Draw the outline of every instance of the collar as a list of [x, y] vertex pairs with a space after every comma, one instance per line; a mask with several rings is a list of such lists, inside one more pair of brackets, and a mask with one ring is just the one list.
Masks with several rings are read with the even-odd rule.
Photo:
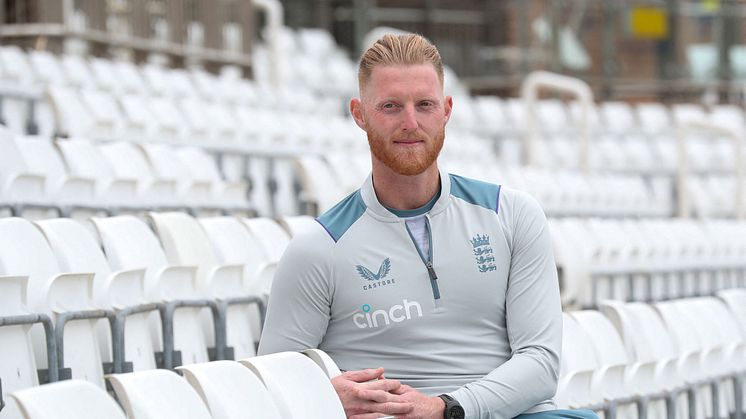
[[[374, 190], [371, 172], [361, 187], [361, 194], [363, 201], [367, 208], [369, 214], [380, 221], [391, 222], [403, 222], [403, 220], [390, 212], [379, 201]], [[441, 187], [440, 196], [431, 209], [427, 214], [432, 216], [446, 209], [450, 201], [450, 192], [451, 182], [449, 174], [442, 169], [439, 170]]]

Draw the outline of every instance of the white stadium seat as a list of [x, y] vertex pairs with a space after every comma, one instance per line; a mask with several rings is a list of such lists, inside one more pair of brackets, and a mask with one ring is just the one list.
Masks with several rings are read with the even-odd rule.
[[274, 354], [251, 358], [240, 361], [255, 373], [262, 381], [272, 396], [283, 419], [311, 419], [321, 417], [331, 419], [344, 419], [345, 415], [342, 405], [328, 377], [315, 362], [300, 353], [292, 352], [283, 352]]
[[267, 419], [281, 419], [280, 413], [271, 396], [258, 376], [240, 363], [231, 361], [215, 361], [210, 363], [198, 364], [177, 368], [197, 392], [209, 409], [213, 418], [232, 419], [239, 419], [247, 417], [247, 413], [251, 412], [250, 416]]
[[107, 376], [129, 419], [177, 418], [184, 419], [212, 419], [211, 414], [196, 391], [189, 385], [185, 379], [171, 371], [159, 369], [123, 374], [116, 374]]
[[113, 398], [108, 395], [106, 391], [85, 381], [79, 380], [68, 380], [54, 383], [15, 392], [12, 396], [20, 406], [24, 419], [126, 419], [125, 414]]

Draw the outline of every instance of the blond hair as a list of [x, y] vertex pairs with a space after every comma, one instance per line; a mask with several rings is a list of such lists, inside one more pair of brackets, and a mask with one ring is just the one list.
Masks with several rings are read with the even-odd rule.
[[436, 47], [421, 35], [415, 34], [396, 35], [386, 34], [365, 51], [360, 60], [358, 74], [359, 87], [362, 92], [370, 77], [373, 69], [377, 66], [432, 64], [436, 70], [441, 86], [443, 86], [443, 67], [440, 55]]

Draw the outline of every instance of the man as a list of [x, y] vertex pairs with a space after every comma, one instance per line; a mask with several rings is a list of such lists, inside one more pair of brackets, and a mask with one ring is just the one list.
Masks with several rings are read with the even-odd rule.
[[[362, 188], [319, 217], [319, 229], [293, 240], [280, 263], [271, 292], [265, 327], [259, 349], [260, 354], [317, 347], [326, 351], [346, 373], [332, 380], [348, 416], [357, 419], [378, 418], [389, 414], [399, 418], [511, 418], [520, 414], [550, 411], [557, 383], [562, 323], [558, 284], [546, 220], [537, 203], [526, 195], [494, 185], [440, 172], [437, 163], [452, 108], [452, 98], [443, 94], [443, 68], [437, 49], [419, 35], [386, 35], [362, 55], [359, 71], [360, 99], [351, 99], [350, 110], [357, 124], [366, 131], [372, 155], [372, 173]], [[566, 412], [544, 417], [588, 417], [581, 413]]]

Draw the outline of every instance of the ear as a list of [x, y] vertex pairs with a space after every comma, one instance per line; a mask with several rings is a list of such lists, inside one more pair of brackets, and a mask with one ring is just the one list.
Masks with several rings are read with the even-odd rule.
[[356, 123], [361, 129], [365, 130], [366, 128], [365, 121], [363, 115], [363, 105], [360, 99], [352, 98], [350, 102], [350, 111]]
[[453, 104], [452, 96], [446, 96], [444, 100], [444, 109], [445, 122], [446, 124], [449, 120], [451, 115]]

